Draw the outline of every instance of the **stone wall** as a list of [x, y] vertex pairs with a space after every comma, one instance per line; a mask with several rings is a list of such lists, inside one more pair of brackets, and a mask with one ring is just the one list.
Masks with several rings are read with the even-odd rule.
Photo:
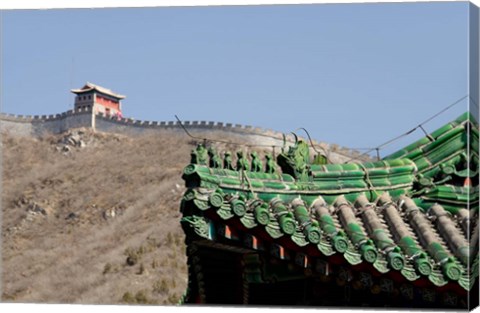
[[[232, 139], [239, 139], [239, 142], [244, 142], [247, 136], [250, 143], [259, 145], [272, 146], [279, 146], [283, 145], [283, 138], [282, 133], [267, 129], [257, 128], [250, 126], [246, 126], [235, 124], [217, 122], [197, 121], [184, 121], [183, 126], [191, 135], [200, 139], [204, 138], [221, 140], [227, 135]], [[119, 133], [127, 135], [138, 135], [160, 131], [167, 130], [178, 132], [187, 135], [184, 129], [180, 123], [176, 121], [165, 122], [145, 121], [138, 121], [126, 118], [119, 119], [114, 117], [105, 117], [101, 114], [98, 114], [95, 119], [95, 129], [104, 132]]]
[[39, 115], [31, 116], [4, 114], [0, 114], [0, 131], [19, 136], [39, 136], [47, 134], [56, 134], [64, 132], [72, 128], [87, 127], [91, 128], [93, 119], [92, 112], [93, 111], [85, 109], [85, 110], [68, 111], [60, 114], [52, 115]]
[[[134, 120], [127, 118], [107, 117], [100, 113], [94, 115], [91, 110], [86, 109], [82, 110], [71, 110], [60, 114], [52, 115], [23, 116], [0, 113], [0, 132], [21, 136], [41, 136], [47, 134], [58, 134], [73, 128], [87, 127], [103, 132], [121, 134], [132, 136], [140, 135], [168, 130], [186, 134], [180, 123], [176, 121], [163, 122]], [[283, 134], [273, 130], [235, 124], [217, 122], [197, 121], [184, 121], [183, 125], [190, 134], [200, 139], [223, 140], [227, 136], [230, 141], [241, 143], [245, 142], [249, 144], [270, 147], [274, 146], [279, 147], [283, 146]], [[353, 157], [357, 157], [361, 154], [357, 151], [343, 148], [336, 145], [331, 145], [324, 143], [314, 142], [318, 150], [324, 150], [329, 152], [329, 156], [336, 162], [344, 162]], [[293, 139], [291, 135], [286, 138], [291, 143]], [[368, 157], [362, 159], [368, 161]]]
[[2, 115], [0, 118], [0, 131], [3, 133], [8, 133], [13, 135], [22, 136], [30, 136], [33, 132], [33, 126], [31, 120], [17, 119], [12, 118], [12, 116], [8, 116]]

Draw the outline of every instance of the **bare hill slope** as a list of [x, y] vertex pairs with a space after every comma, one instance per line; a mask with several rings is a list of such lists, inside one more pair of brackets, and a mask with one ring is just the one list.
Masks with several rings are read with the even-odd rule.
[[[176, 304], [187, 287], [187, 271], [183, 231], [180, 226], [179, 204], [184, 190], [184, 184], [181, 178], [183, 168], [190, 162], [190, 151], [196, 145], [186, 136], [173, 132], [154, 135], [146, 135], [133, 138], [114, 134], [96, 133], [89, 129], [76, 129], [64, 134], [40, 138], [16, 137], [6, 134], [2, 134], [2, 265], [2, 301], [23, 302], [116, 304], [120, 303]], [[216, 147], [218, 151], [237, 150], [238, 146], [221, 144]], [[342, 160], [345, 156], [331, 154], [331, 160]], [[273, 151], [257, 149], [260, 153]], [[229, 140], [238, 141], [238, 138], [223, 138]]]
[[173, 134], [136, 138], [97, 133], [85, 129], [46, 138], [17, 138], [6, 135], [2, 136], [3, 177], [2, 210], [2, 301], [13, 302], [80, 303], [176, 303], [186, 288], [187, 273], [183, 232], [180, 227], [179, 203], [183, 192], [182, 169], [189, 161], [189, 153], [192, 146], [185, 137], [177, 137]]

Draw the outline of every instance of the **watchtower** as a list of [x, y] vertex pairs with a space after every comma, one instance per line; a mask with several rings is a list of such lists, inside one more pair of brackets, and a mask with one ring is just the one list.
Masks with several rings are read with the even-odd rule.
[[74, 108], [75, 110], [86, 109], [92, 109], [92, 113], [102, 113], [108, 116], [114, 115], [115, 116], [122, 116], [120, 100], [125, 99], [124, 95], [117, 94], [110, 90], [100, 86], [87, 82], [85, 86], [80, 89], [72, 89], [71, 92], [77, 95], [75, 99]]

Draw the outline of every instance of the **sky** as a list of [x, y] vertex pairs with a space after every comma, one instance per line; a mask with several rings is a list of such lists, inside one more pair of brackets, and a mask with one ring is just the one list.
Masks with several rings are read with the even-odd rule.
[[[306, 128], [314, 139], [353, 148], [375, 147], [407, 131], [468, 94], [468, 2], [463, 2], [424, 3], [336, 4], [212, 7], [25, 10], [5, 10], [1, 12], [2, 43], [1, 48], [1, 112], [36, 115], [60, 113], [73, 108], [74, 95], [69, 90], [81, 87], [88, 81], [128, 96], [122, 103], [124, 116], [140, 120], [171, 121], [176, 114], [183, 120], [201, 120], [250, 125], [288, 133], [301, 127]], [[465, 99], [423, 127], [430, 132], [466, 111], [469, 100]], [[384, 156], [423, 136], [422, 132], [418, 130], [409, 136], [388, 146], [380, 152]]]

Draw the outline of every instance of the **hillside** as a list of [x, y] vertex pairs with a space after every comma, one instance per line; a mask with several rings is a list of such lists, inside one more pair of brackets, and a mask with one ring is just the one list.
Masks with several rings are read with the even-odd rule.
[[183, 192], [182, 169], [189, 161], [189, 153], [192, 146], [185, 138], [172, 135], [131, 138], [117, 135], [96, 133], [86, 129], [59, 135], [36, 139], [2, 136], [3, 178], [2, 209], [3, 213], [2, 236], [2, 301], [11, 302], [82, 303], [176, 303], [186, 288], [187, 272], [183, 232], [179, 226], [179, 203]]
[[[179, 204], [184, 190], [184, 183], [181, 177], [183, 168], [190, 162], [190, 152], [196, 143], [175, 132], [135, 137], [95, 132], [87, 128], [73, 130], [63, 134], [36, 138], [2, 134], [3, 181], [2, 202], [2, 302], [84, 303], [113, 304], [121, 303], [164, 304], [177, 303], [186, 288], [187, 276], [184, 236], [180, 224]], [[221, 144], [217, 149], [235, 151], [238, 147]]]
[[[184, 183], [181, 177], [183, 168], [190, 162], [190, 151], [196, 144], [183, 134], [165, 131], [160, 134], [129, 137], [123, 135], [100, 133], [84, 128], [72, 130], [66, 133], [41, 137], [19, 137], [3, 133], [2, 138], [3, 177], [2, 206], [2, 301], [15, 302], [81, 303], [115, 304], [120, 303], [165, 304], [177, 303], [186, 288], [187, 271], [183, 231], [180, 226], [179, 204], [184, 190]], [[217, 151], [236, 151], [239, 146], [216, 145]], [[343, 158], [333, 153], [330, 158], [337, 161]]]

